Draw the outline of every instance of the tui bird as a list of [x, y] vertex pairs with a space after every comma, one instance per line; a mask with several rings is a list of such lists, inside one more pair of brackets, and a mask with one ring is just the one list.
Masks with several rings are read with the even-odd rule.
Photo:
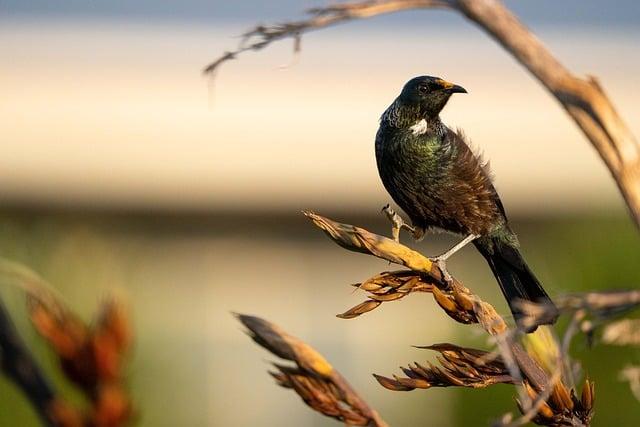
[[[492, 183], [488, 165], [471, 150], [462, 131], [453, 131], [441, 121], [439, 114], [453, 93], [468, 93], [464, 88], [436, 77], [419, 76], [406, 83], [400, 94], [382, 115], [375, 143], [377, 166], [383, 184], [394, 200], [411, 219], [412, 225], [407, 224], [388, 205], [382, 208], [393, 223], [393, 238], [398, 241], [401, 227], [409, 230], [418, 241], [429, 229], [439, 229], [465, 236], [462, 241], [435, 259], [445, 278], [450, 281], [451, 277], [446, 270], [446, 260], [471, 241], [487, 261], [519, 325], [524, 314], [515, 302], [520, 299], [546, 305], [549, 316], [536, 322], [553, 324], [557, 317], [557, 309], [522, 257], [516, 235], [509, 227], [504, 208]], [[535, 330], [534, 326], [527, 331]]]

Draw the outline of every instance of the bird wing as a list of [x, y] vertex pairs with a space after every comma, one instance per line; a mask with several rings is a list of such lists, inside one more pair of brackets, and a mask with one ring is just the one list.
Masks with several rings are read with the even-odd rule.
[[459, 130], [457, 132], [447, 128], [443, 147], [447, 147], [447, 154], [450, 158], [444, 162], [450, 168], [447, 172], [451, 177], [447, 196], [443, 202], [448, 211], [447, 216], [456, 220], [462, 228], [474, 234], [485, 234], [498, 225], [506, 222], [506, 214], [502, 203], [493, 184], [488, 162], [483, 161], [482, 156], [471, 148], [463, 132]]

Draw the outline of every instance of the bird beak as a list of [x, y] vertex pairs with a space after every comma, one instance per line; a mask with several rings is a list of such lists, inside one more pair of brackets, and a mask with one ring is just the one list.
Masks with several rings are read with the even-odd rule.
[[456, 85], [450, 82], [440, 79], [438, 79], [437, 83], [446, 91], [451, 94], [456, 93], [467, 93], [466, 89], [458, 85]]
[[453, 85], [452, 87], [447, 89], [449, 93], [468, 93], [466, 89], [461, 86], [457, 85]]

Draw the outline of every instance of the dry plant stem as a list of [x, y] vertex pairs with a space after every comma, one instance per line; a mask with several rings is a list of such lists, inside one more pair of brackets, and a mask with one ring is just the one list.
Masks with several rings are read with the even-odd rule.
[[[515, 342], [511, 332], [502, 318], [491, 305], [483, 301], [478, 297], [474, 295], [474, 311], [479, 322], [488, 333], [495, 338], [498, 349], [512, 377], [518, 381], [522, 382], [524, 376], [536, 390], [543, 391], [549, 382], [548, 376], [544, 371], [529, 355], [519, 343]], [[524, 394], [523, 390], [519, 388], [518, 390], [522, 400], [528, 403], [528, 397]]]
[[20, 338], [1, 300], [0, 302], [0, 363], [2, 370], [25, 394], [39, 415], [43, 423], [48, 426], [54, 426], [58, 424], [54, 416], [53, 407], [55, 400], [55, 393], [51, 385], [43, 375], [40, 369]]
[[[389, 238], [372, 233], [362, 228], [351, 225], [336, 222], [310, 211], [304, 211], [303, 214], [309, 218], [335, 242], [339, 245], [348, 250], [372, 255], [400, 265], [403, 265], [414, 271], [425, 273], [441, 284], [446, 285], [439, 269], [429, 258]], [[463, 287], [454, 277], [453, 282], [456, 286]]]
[[323, 28], [347, 21], [411, 9], [430, 8], [444, 8], [458, 11], [485, 31], [510, 53], [534, 76], [539, 80], [560, 103], [598, 152], [618, 185], [636, 225], [640, 226], [640, 147], [636, 139], [618, 113], [600, 85], [594, 77], [580, 78], [572, 74], [499, 0], [369, 0], [357, 2], [350, 2], [310, 10], [310, 19], [267, 26], [259, 26], [245, 34], [239, 48], [228, 52], [205, 68], [204, 73], [213, 73], [219, 65], [248, 50], [259, 50], [280, 39], [293, 37], [298, 47], [300, 35], [305, 32]]
[[536, 398], [532, 403], [528, 397], [524, 406], [525, 412], [522, 416], [511, 422], [502, 426], [505, 427], [515, 427], [524, 425], [532, 420], [546, 403], [558, 383], [562, 378], [562, 366], [570, 377], [570, 387], [573, 388], [575, 383], [572, 371], [568, 365], [569, 361], [569, 347], [572, 339], [578, 330], [579, 322], [585, 314], [580, 311], [573, 314], [571, 321], [564, 334], [556, 360], [556, 368], [548, 381], [548, 383], [544, 389]]
[[[277, 356], [295, 363], [299, 372], [292, 368], [275, 364], [280, 373], [271, 373], [281, 386], [292, 388], [314, 409], [327, 415], [322, 408], [329, 407], [334, 418], [336, 413], [342, 414], [349, 413], [353, 414], [356, 422], [350, 423], [348, 418], [342, 419], [347, 425], [365, 425], [381, 427], [388, 427], [375, 410], [368, 405], [337, 370], [319, 353], [313, 348], [301, 340], [289, 334], [277, 325], [260, 318], [253, 316], [238, 314], [236, 316], [248, 330], [250, 335], [255, 342]], [[323, 383], [323, 388], [318, 387], [314, 389], [301, 391], [292, 384], [291, 376], [306, 377], [304, 384], [313, 387], [314, 381]], [[312, 402], [320, 402], [317, 406], [307, 400], [306, 391], [310, 394]]]
[[579, 330], [580, 321], [584, 318], [586, 312], [579, 310], [574, 313], [569, 324], [566, 329], [561, 345], [561, 355], [563, 356], [560, 361], [565, 371], [567, 379], [571, 387], [575, 387], [575, 379], [573, 370], [570, 365], [569, 352], [571, 341], [575, 335]]
[[622, 312], [635, 308], [640, 304], [640, 290], [623, 290], [619, 291], [591, 292], [587, 293], [563, 296], [558, 300], [558, 304], [564, 309], [584, 309], [592, 313], [600, 315], [607, 315], [611, 313]]

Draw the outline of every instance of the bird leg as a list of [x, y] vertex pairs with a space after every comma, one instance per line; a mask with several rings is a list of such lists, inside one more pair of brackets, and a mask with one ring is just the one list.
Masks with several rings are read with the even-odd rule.
[[399, 215], [391, 208], [390, 204], [386, 204], [382, 209], [382, 212], [385, 214], [392, 224], [392, 236], [395, 241], [399, 243], [400, 231], [403, 228], [407, 229], [415, 235], [417, 230], [412, 226], [406, 223], [403, 218]]
[[458, 243], [444, 253], [440, 255], [433, 258], [432, 259], [437, 265], [441, 271], [444, 279], [447, 284], [451, 284], [453, 281], [453, 279], [446, 267], [446, 260], [469, 243], [478, 238], [480, 235], [470, 234]]

